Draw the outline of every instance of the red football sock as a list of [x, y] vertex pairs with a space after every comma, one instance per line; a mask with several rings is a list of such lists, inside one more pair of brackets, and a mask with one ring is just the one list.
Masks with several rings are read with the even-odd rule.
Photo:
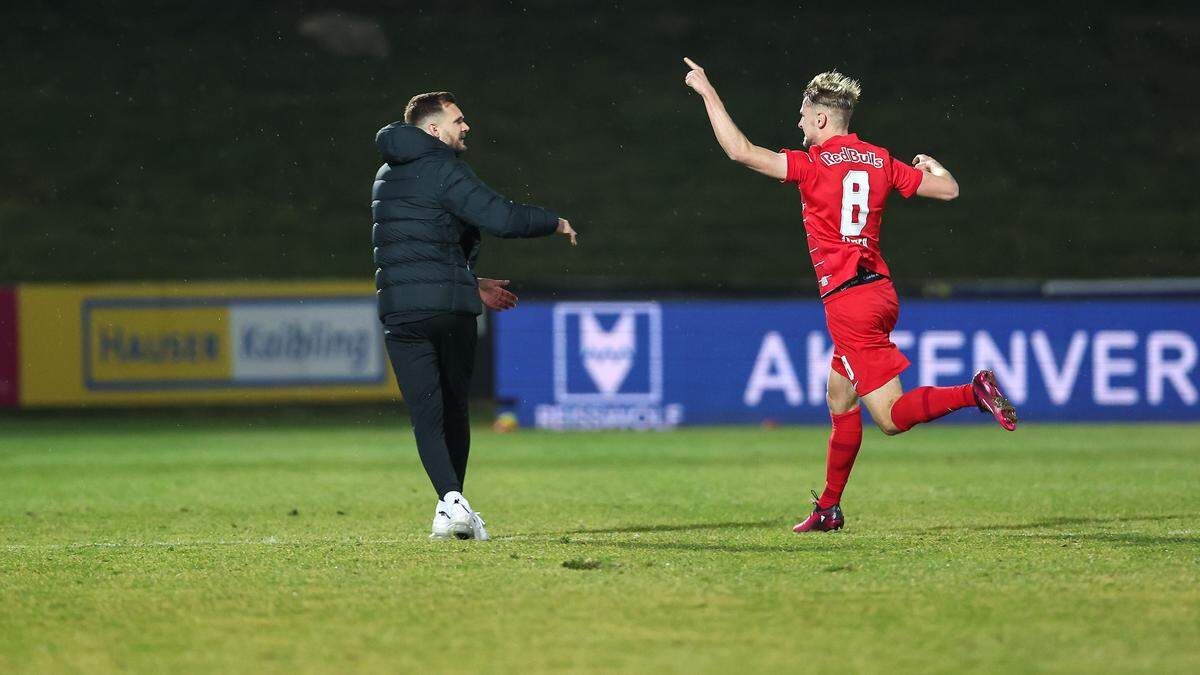
[[849, 412], [841, 414], [831, 413], [832, 431], [828, 448], [826, 486], [818, 502], [819, 508], [826, 509], [839, 502], [861, 444], [862, 434], [861, 407], [856, 407]]
[[971, 383], [966, 385], [947, 387], [934, 387], [930, 386], [920, 387], [906, 393], [893, 404], [890, 412], [893, 423], [900, 431], [906, 431], [917, 424], [934, 420], [958, 409], [977, 406]]

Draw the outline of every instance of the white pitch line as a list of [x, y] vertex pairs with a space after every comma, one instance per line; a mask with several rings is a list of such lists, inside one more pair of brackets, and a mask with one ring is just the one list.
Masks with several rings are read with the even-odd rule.
[[208, 547], [231, 546], [293, 546], [331, 544], [351, 545], [355, 544], [374, 545], [389, 545], [405, 543], [411, 540], [395, 539], [364, 539], [360, 540], [338, 539], [298, 540], [279, 540], [273, 537], [254, 540], [207, 540], [132, 542], [79, 542], [52, 544], [8, 544], [3, 547], [8, 550], [48, 549], [53, 550], [97, 548], [145, 548], [168, 547]]
[[[413, 539], [362, 539], [358, 540], [336, 539], [301, 540], [279, 540], [273, 537], [254, 540], [206, 540], [131, 542], [83, 542], [32, 544], [7, 544], [2, 547], [6, 550], [64, 550], [98, 548], [110, 548], [114, 549], [131, 548], [204, 547], [241, 546], [301, 546], [331, 544], [346, 545], [393, 545], [428, 539], [426, 535], [414, 535]], [[526, 541], [540, 539], [557, 539], [557, 535], [513, 535], [493, 537], [492, 541]]]
[[[408, 539], [345, 539], [279, 540], [274, 537], [250, 540], [209, 540], [130, 542], [83, 542], [40, 544], [5, 544], [2, 549], [11, 551], [26, 550], [64, 550], [98, 548], [120, 549], [125, 548], [210, 547], [235, 546], [281, 546], [342, 545], [393, 545], [427, 540], [427, 535], [420, 534]], [[1094, 532], [1058, 531], [1048, 528], [1032, 528], [1032, 531], [1005, 531], [1001, 529], [974, 532], [974, 536], [1032, 538], [1039, 538], [1051, 535], [1058, 537], [1085, 537], [1096, 534], [1116, 534], [1113, 530], [1103, 529]], [[611, 542], [593, 539], [594, 535], [612, 533], [588, 533], [578, 532], [562, 534], [523, 534], [492, 537], [492, 541], [518, 542], [525, 541], [559, 541], [565, 536], [570, 537], [570, 543], [591, 543], [602, 545]], [[930, 534], [921, 532], [903, 533], [876, 533], [869, 535], [876, 539], [906, 539]], [[1192, 536], [1200, 534], [1200, 530], [1167, 530], [1167, 536]], [[972, 532], [950, 530], [941, 534], [968, 535]], [[637, 532], [633, 538], [639, 538]]]

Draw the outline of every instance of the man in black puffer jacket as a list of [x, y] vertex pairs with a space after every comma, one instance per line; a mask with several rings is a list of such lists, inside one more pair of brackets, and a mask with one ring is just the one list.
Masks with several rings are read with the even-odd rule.
[[405, 123], [391, 123], [376, 134], [376, 143], [385, 163], [376, 174], [372, 197], [374, 251], [379, 315], [384, 326], [387, 350], [403, 397], [409, 406], [420, 458], [439, 497], [430, 538], [488, 539], [484, 524], [462, 495], [470, 442], [467, 395], [475, 357], [476, 317], [484, 305], [498, 312], [515, 306], [516, 297], [504, 288], [509, 281], [477, 278], [473, 271], [480, 247], [480, 229], [499, 237], [541, 237], [557, 232], [569, 236], [573, 246], [577, 235], [568, 222], [547, 209], [510, 202], [481, 182], [458, 154], [466, 150], [465, 140], [469, 127], [450, 92], [436, 92], [414, 96], [405, 108]]

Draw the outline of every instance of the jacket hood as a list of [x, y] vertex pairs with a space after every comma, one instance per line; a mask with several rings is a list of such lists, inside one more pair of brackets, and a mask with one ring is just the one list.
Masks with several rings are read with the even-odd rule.
[[377, 132], [375, 141], [384, 161], [390, 164], [403, 164], [431, 154], [442, 153], [453, 155], [452, 149], [440, 140], [413, 126], [398, 122], [387, 125]]

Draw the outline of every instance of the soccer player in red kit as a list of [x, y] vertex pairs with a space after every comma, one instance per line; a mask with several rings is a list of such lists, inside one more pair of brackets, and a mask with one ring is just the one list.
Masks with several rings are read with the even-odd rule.
[[898, 376], [910, 363], [889, 338], [898, 318], [898, 301], [879, 247], [882, 212], [887, 197], [894, 189], [907, 199], [913, 195], [949, 201], [960, 194], [956, 180], [935, 158], [918, 154], [910, 165], [892, 157], [886, 149], [867, 143], [849, 132], [849, 120], [860, 95], [859, 83], [835, 71], [818, 74], [805, 88], [799, 123], [807, 150], [771, 150], [753, 145], [735, 125], [701, 66], [685, 57], [689, 70], [684, 82], [702, 97], [716, 138], [730, 158], [758, 172], [799, 187], [807, 242], [834, 347], [827, 394], [833, 429], [828, 447], [825, 491], [818, 497], [814, 491], [814, 511], [793, 530], [799, 532], [836, 530], [845, 524], [840, 500], [862, 440], [860, 399], [884, 434], [895, 435], [959, 409], [974, 407], [991, 414], [1006, 431], [1016, 429], [1016, 410], [1001, 392], [991, 371], [978, 371], [970, 383], [949, 387], [924, 386], [904, 393]]

